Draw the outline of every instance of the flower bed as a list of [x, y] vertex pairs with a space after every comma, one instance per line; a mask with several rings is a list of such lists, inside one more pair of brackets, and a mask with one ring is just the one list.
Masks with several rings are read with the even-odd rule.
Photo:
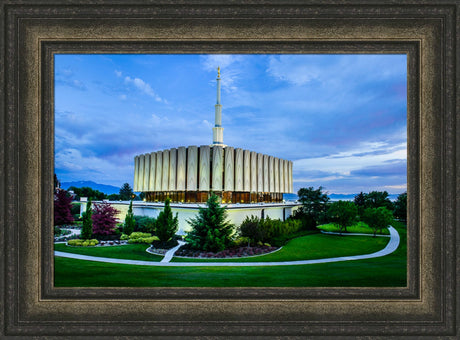
[[196, 250], [183, 246], [173, 256], [181, 257], [204, 258], [234, 258], [249, 257], [259, 255], [263, 255], [274, 251], [280, 248], [269, 246], [243, 247], [227, 249], [223, 251], [215, 253]]

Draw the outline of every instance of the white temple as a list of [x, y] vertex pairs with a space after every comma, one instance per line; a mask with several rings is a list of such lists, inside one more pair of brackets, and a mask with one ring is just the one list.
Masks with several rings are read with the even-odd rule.
[[293, 193], [292, 168], [293, 162], [264, 154], [225, 145], [223, 139], [220, 68], [218, 68], [217, 85], [217, 100], [215, 106], [215, 125], [213, 129], [213, 141], [211, 145], [180, 147], [143, 154], [135, 156], [134, 163], [134, 192], [145, 192], [147, 202], [162, 202], [168, 197], [174, 202], [190, 203], [201, 202], [206, 202], [211, 191], [221, 198], [222, 203], [240, 203], [283, 202], [283, 193]]

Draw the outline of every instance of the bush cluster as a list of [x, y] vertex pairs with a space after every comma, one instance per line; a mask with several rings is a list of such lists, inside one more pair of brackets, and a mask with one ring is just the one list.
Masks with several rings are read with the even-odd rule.
[[145, 216], [133, 215], [135, 223], [134, 228], [134, 232], [148, 232], [153, 233], [155, 229], [155, 227], [156, 219], [151, 217]]
[[293, 234], [302, 229], [302, 223], [300, 220], [288, 219], [284, 222], [278, 219], [271, 219], [268, 217], [261, 219], [255, 216], [252, 216], [245, 219], [240, 226], [240, 235], [245, 238], [249, 239], [249, 243], [254, 245], [259, 243], [278, 244], [278, 238]]
[[83, 247], [90, 246], [94, 246], [98, 244], [100, 242], [96, 239], [85, 240], [81, 239], [75, 239], [67, 241], [69, 242], [66, 243], [71, 246], [85, 246]]
[[149, 233], [138, 232], [134, 232], [130, 234], [128, 238], [128, 243], [133, 244], [141, 243], [150, 244], [154, 241], [158, 240], [158, 237], [154, 236], [153, 236]]

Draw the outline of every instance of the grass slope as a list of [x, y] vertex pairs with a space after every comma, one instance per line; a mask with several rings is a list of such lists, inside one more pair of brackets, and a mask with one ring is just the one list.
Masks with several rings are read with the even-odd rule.
[[394, 253], [380, 258], [333, 263], [291, 266], [261, 267], [157, 267], [114, 264], [86, 261], [55, 257], [55, 287], [62, 287], [406, 287], [407, 247], [406, 228], [398, 223], [392, 225], [398, 230], [401, 240], [400, 246]]
[[135, 260], [139, 260], [159, 262], [163, 259], [163, 256], [156, 255], [145, 252], [149, 245], [144, 244], [131, 244], [118, 246], [96, 247], [74, 247], [68, 246], [64, 244], [55, 244], [55, 250], [60, 251], [84, 255], [112, 258]]
[[[374, 233], [373, 229], [369, 227], [366, 223], [360, 221], [360, 222], [357, 223], [351, 226], [347, 227], [347, 233], [357, 233], [372, 234]], [[326, 224], [317, 226], [317, 228], [324, 231], [333, 232], [338, 232], [340, 231], [338, 227], [333, 223], [328, 223], [330, 224]], [[388, 230], [389, 229], [384, 229], [383, 228], [382, 233], [377, 232], [377, 235], [381, 234], [384, 235], [388, 235], [390, 234]]]
[[326, 258], [367, 254], [375, 252], [384, 248], [389, 241], [389, 238], [384, 238], [380, 237], [376, 238], [365, 236], [344, 236], [321, 234], [314, 234], [291, 240], [280, 250], [270, 254], [249, 258], [220, 259], [197, 259], [173, 258], [172, 262], [266, 262], [289, 261], [306, 260]]

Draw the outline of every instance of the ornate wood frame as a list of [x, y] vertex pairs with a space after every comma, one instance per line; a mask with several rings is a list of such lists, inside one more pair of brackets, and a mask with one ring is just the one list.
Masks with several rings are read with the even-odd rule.
[[[232, 1], [229, 5], [222, 1], [134, 1], [127, 6], [123, 1], [57, 0], [15, 1], [1, 0], [1, 88], [0, 161], [2, 178], [0, 192], [2, 230], [0, 244], [2, 256], [0, 288], [2, 300], [0, 315], [0, 336], [114, 336], [179, 335], [252, 336], [257, 335], [342, 336], [441, 336], [452, 339], [459, 335], [458, 258], [460, 204], [457, 194], [460, 190], [458, 172], [459, 140], [456, 128], [459, 123], [457, 83], [460, 68], [458, 63], [459, 5], [456, 0], [428, 1], [330, 1], [326, 4], [322, 1]], [[221, 288], [127, 288], [58, 289], [53, 287], [52, 220], [53, 146], [53, 53], [98, 52], [117, 53], [125, 52], [180, 53], [224, 52], [233, 53], [408, 53], [408, 286], [400, 288]]]

